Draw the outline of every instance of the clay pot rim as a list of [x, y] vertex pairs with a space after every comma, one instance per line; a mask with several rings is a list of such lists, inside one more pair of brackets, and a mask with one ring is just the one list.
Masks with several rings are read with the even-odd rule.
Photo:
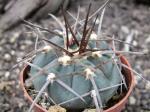
[[[131, 81], [129, 87], [129, 89], [124, 97], [117, 103], [111, 107], [103, 111], [105, 112], [109, 112], [113, 110], [128, 100], [128, 98], [130, 95], [132, 91], [135, 86], [135, 80], [133, 72], [129, 70], [130, 71]], [[131, 66], [128, 61], [124, 56], [119, 57], [122, 59], [120, 60], [123, 60], [128, 67], [131, 68]]]
[[[131, 72], [129, 73], [131, 77], [131, 82], [129, 82], [130, 86], [129, 84], [129, 89], [124, 97], [117, 103], [111, 107], [103, 111], [104, 112], [110, 112], [116, 108], [121, 105], [125, 102], [126, 102], [132, 91], [135, 85], [135, 80], [133, 72], [129, 70]], [[33, 102], [33, 100], [28, 93], [25, 88], [24, 84], [24, 80], [23, 75], [24, 77], [24, 72], [27, 68], [27, 66], [25, 66], [22, 70], [20, 74], [20, 83], [22, 88], [24, 92], [24, 96], [31, 102]], [[125, 64], [130, 68], [131, 68], [131, 66], [128, 61], [124, 56], [122, 56], [120, 57], [122, 62], [123, 60]], [[49, 112], [47, 110], [41, 107], [41, 106], [36, 103], [35, 106], [36, 107], [40, 109], [45, 112]]]

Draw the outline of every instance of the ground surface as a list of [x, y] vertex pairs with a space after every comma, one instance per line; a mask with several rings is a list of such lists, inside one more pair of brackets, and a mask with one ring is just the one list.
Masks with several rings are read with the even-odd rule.
[[[124, 40], [128, 37], [133, 34], [133, 38], [131, 43], [135, 45], [135, 47], [130, 49], [132, 51], [141, 51], [147, 52], [147, 56], [143, 56], [133, 55], [127, 56], [131, 63], [133, 68], [139, 72], [145, 74], [142, 76], [149, 80], [150, 80], [150, 41], [150, 6], [140, 5], [136, 4], [131, 0], [113, 0], [109, 6], [106, 10], [102, 30], [105, 33], [112, 35], [114, 34], [117, 38]], [[27, 52], [32, 50], [35, 35], [30, 34], [24, 32], [30, 31], [23, 25], [21, 25], [9, 31], [4, 34], [0, 34], [0, 112], [26, 112], [29, 107], [27, 100], [23, 98], [23, 93], [19, 85], [19, 78], [20, 66], [13, 71], [9, 72], [9, 70], [16, 62], [17, 57], [21, 57]], [[139, 78], [137, 76], [137, 84], [133, 92], [133, 93], [129, 99], [128, 103], [123, 112], [150, 112], [150, 85], [149, 85]], [[76, 14], [78, 5], [81, 4], [81, 11], [83, 17], [86, 11], [86, 7], [88, 6], [88, 0], [72, 0], [73, 2], [68, 10], [74, 14]], [[52, 29], [57, 26], [56, 22], [49, 18], [45, 19], [46, 20], [41, 20], [39, 24], [45, 27]], [[103, 3], [99, 0], [94, 0], [95, 2], [94, 6], [93, 11], [99, 7]], [[121, 49], [124, 48], [124, 45], [118, 44], [120, 50]], [[58, 13], [58, 17], [62, 19], [62, 16]]]

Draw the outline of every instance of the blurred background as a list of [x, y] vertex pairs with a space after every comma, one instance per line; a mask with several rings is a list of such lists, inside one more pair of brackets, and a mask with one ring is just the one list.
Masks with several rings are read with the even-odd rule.
[[[28, 28], [23, 24], [22, 19], [28, 20], [41, 26], [52, 30], [59, 27], [58, 26], [55, 21], [49, 16], [47, 16], [49, 12], [55, 14], [59, 19], [63, 21], [63, 18], [59, 9], [59, 5], [54, 5], [55, 3], [50, 1], [55, 1], [61, 4], [60, 0], [0, 0], [0, 112], [26, 112], [29, 107], [28, 101], [24, 98], [22, 90], [19, 84], [19, 73], [21, 69], [22, 65], [21, 65], [10, 72], [9, 70], [17, 63], [17, 58], [22, 58], [25, 54], [33, 49], [33, 47], [36, 35]], [[102, 32], [108, 35], [115, 35], [115, 38], [123, 40], [130, 43], [134, 45], [133, 47], [126, 46], [120, 43], [116, 43], [118, 49], [123, 50], [145, 52], [147, 55], [126, 55], [132, 65], [133, 69], [142, 74], [145, 79], [150, 80], [150, 0], [112, 0], [107, 7], [104, 17], [102, 28]], [[132, 94], [129, 99], [127, 104], [123, 112], [150, 112], [150, 84], [147, 83], [142, 79], [135, 74], [137, 84]], [[104, 5], [104, 0], [66, 0], [64, 8], [66, 8], [75, 16], [77, 15], [77, 11], [79, 4], [81, 7], [81, 11], [80, 18], [83, 19], [86, 13], [85, 13], [90, 1], [94, 2], [93, 3], [91, 13], [96, 11], [103, 3]], [[45, 37], [51, 37], [51, 34], [45, 33]], [[70, 23], [74, 20], [68, 15]]]

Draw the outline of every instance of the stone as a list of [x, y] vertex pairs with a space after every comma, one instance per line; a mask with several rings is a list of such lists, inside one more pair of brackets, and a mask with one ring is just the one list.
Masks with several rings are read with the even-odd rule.
[[63, 108], [59, 106], [55, 105], [56, 106], [51, 106], [48, 111], [49, 112], [66, 112], [66, 109]]
[[146, 44], [150, 43], [150, 34], [147, 39], [145, 41]]
[[145, 86], [146, 89], [149, 90], [150, 90], [150, 82], [147, 82]]
[[126, 33], [124, 34], [129, 34], [129, 32], [130, 32], [128, 27], [126, 26], [122, 26], [121, 28], [122, 32]]
[[5, 74], [5, 76], [7, 79], [10, 75], [10, 72], [7, 71]]
[[4, 59], [7, 61], [11, 61], [11, 55], [7, 53], [5, 54], [4, 55]]
[[129, 102], [131, 105], [135, 105], [136, 103], [136, 99], [132, 96], [130, 97], [129, 98]]

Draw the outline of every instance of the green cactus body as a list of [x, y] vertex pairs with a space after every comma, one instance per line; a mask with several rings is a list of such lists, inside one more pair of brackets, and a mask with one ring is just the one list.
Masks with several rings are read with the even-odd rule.
[[[82, 95], [93, 90], [93, 87], [90, 80], [85, 78], [85, 74], [84, 70], [88, 67], [93, 67], [93, 68], [98, 64], [102, 63], [101, 67], [97, 68], [94, 72], [94, 79], [98, 88], [99, 89], [100, 89], [112, 86], [121, 83], [121, 78], [118, 70], [116, 65], [111, 61], [110, 62], [111, 56], [112, 55], [108, 54], [103, 55], [100, 57], [94, 57], [90, 56], [86, 58], [81, 58], [79, 59], [74, 63], [69, 64], [65, 66], [59, 63], [58, 59], [53, 50], [43, 53], [39, 53], [35, 58], [32, 63], [42, 68], [48, 64], [50, 65], [47, 70], [49, 73], [53, 73], [60, 77], [59, 79], [69, 86], [70, 87], [80, 95]], [[49, 96], [58, 104], [65, 101], [69, 100], [75, 97], [77, 97], [76, 96], [54, 81], [51, 85], [50, 83], [47, 89]], [[86, 104], [80, 99], [78, 99], [62, 105], [63, 107], [71, 109], [76, 109], [87, 108], [91, 107], [92, 104], [93, 106], [92, 98], [90, 95], [83, 98], [88, 103]], [[114, 95], [118, 88], [119, 87], [115, 87], [105, 91], [101, 92], [100, 93], [101, 98], [103, 105]], [[36, 90], [40, 90], [41, 88], [44, 84], [46, 80], [46, 74], [41, 74], [40, 76], [34, 79], [33, 83]], [[64, 47], [63, 43], [63, 39], [59, 38], [60, 37], [56, 37], [50, 40], [52, 41], [58, 45]], [[102, 41], [99, 45], [99, 49], [107, 49], [111, 50], [107, 44], [106, 42]], [[34, 68], [32, 66], [30, 71], [31, 77], [37, 74], [38, 71]], [[91, 40], [88, 47], [93, 48], [95, 48], [95, 43]], [[62, 76], [64, 75], [73, 73], [76, 72], [81, 72], [81, 74], [66, 76]], [[109, 59], [109, 62], [104, 64], [103, 63], [108, 61]]]

